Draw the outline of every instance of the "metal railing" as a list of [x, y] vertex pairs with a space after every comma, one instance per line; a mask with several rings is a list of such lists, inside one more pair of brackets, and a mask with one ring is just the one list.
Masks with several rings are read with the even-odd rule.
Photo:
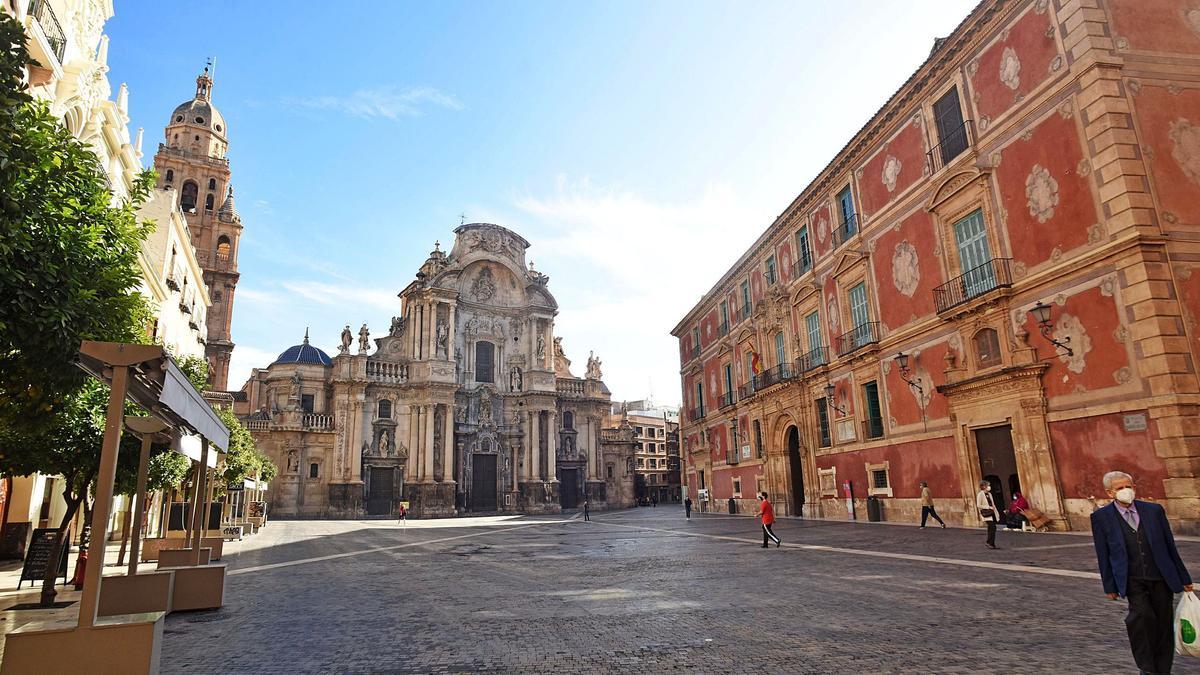
[[701, 348], [698, 344], [689, 350], [689, 355], [690, 359], [695, 359], [699, 358], [701, 352]]
[[721, 322], [718, 327], [718, 332], [720, 337], [724, 337], [729, 333], [730, 327], [728, 322]]
[[927, 161], [932, 175], [959, 156], [968, 148], [973, 146], [975, 138], [972, 120], [965, 120], [960, 126], [947, 132], [945, 136], [940, 138], [940, 142], [927, 152]]
[[744, 320], [750, 316], [752, 312], [753, 308], [751, 304], [747, 304], [735, 310], [735, 316], [739, 321]]
[[735, 401], [733, 391], [728, 391], [720, 396], [718, 401], [719, 409], [724, 409], [733, 405]]
[[29, 12], [38, 22], [49, 45], [61, 65], [64, 59], [66, 43], [66, 36], [52, 8], [47, 0], [34, 0]]
[[873, 417], [862, 421], [863, 434], [865, 439], [876, 439], [884, 437], [883, 419], [879, 417]]
[[697, 421], [701, 420], [705, 418], [706, 414], [705, 410], [703, 406], [699, 406], [699, 407], [691, 409], [690, 413], [690, 417], [692, 421]]
[[796, 279], [807, 272], [812, 269], [812, 259], [810, 254], [802, 253], [799, 260], [792, 264], [792, 279]]
[[1007, 288], [1012, 286], [1011, 267], [1011, 258], [995, 258], [972, 269], [933, 290], [936, 309], [941, 313], [997, 288]]
[[790, 363], [781, 363], [755, 376], [756, 389], [761, 390], [779, 383], [794, 378], [794, 373]]
[[838, 356], [844, 356], [851, 353], [864, 346], [878, 342], [880, 335], [880, 322], [865, 322], [844, 333], [836, 338]]
[[797, 359], [797, 374], [801, 375], [821, 366], [828, 364], [829, 360], [829, 351], [827, 347], [816, 347], [803, 355]]
[[739, 386], [737, 390], [738, 398], [740, 400], [744, 400], [753, 396], [756, 392], [755, 384], [753, 378], [751, 380]]
[[833, 233], [833, 241], [835, 246], [841, 245], [847, 241], [857, 233], [859, 229], [859, 215], [855, 213], [850, 215], [848, 219], [842, 221]]

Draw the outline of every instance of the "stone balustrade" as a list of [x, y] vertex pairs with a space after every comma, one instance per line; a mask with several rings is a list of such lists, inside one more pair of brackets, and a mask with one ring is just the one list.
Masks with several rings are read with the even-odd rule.
[[575, 378], [556, 378], [556, 391], [560, 394], [571, 396], [579, 396], [581, 397], [585, 395], [585, 381]]
[[334, 425], [333, 422], [333, 415], [328, 414], [306, 413], [301, 417], [301, 426], [307, 429], [326, 430], [332, 430]]
[[385, 382], [405, 382], [408, 380], [409, 372], [408, 364], [396, 363], [372, 360], [368, 360], [366, 364], [366, 374], [368, 379]]

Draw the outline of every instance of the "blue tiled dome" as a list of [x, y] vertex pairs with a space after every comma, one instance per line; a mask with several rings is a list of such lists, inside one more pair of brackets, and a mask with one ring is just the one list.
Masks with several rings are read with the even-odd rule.
[[281, 353], [272, 365], [298, 363], [331, 366], [333, 361], [324, 351], [309, 344], [307, 330], [302, 344], [293, 346]]

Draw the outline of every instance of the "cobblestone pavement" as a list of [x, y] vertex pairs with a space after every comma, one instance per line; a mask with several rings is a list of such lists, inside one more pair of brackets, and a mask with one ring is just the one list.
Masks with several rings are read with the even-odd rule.
[[[452, 672], [623, 672], [788, 673], [911, 672], [1108, 673], [1135, 672], [1123, 629], [1124, 603], [1106, 600], [1096, 574], [1090, 536], [1000, 532], [998, 552], [984, 548], [982, 530], [937, 529], [785, 519], [775, 527], [785, 546], [762, 550], [759, 526], [751, 518], [707, 515], [685, 521], [680, 507], [664, 506], [594, 515], [592, 523], [560, 517], [414, 521], [403, 529], [388, 521], [276, 521], [231, 556], [224, 609], [168, 616], [161, 661], [165, 673]], [[1200, 543], [1180, 542], [1183, 559], [1200, 572]], [[1176, 673], [1200, 673], [1200, 660], [1178, 657]]]

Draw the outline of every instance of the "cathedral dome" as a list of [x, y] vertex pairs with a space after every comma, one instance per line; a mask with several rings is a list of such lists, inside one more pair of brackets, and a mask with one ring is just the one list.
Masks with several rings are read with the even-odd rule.
[[324, 351], [309, 344], [307, 330], [302, 344], [293, 346], [284, 351], [271, 365], [282, 364], [310, 364], [326, 366], [332, 366], [332, 360]]
[[222, 115], [211, 102], [211, 97], [213, 81], [209, 76], [207, 67], [202, 75], [198, 76], [196, 93], [194, 98], [177, 106], [171, 114], [170, 125], [185, 124], [204, 127], [223, 137], [227, 134], [226, 124]]

